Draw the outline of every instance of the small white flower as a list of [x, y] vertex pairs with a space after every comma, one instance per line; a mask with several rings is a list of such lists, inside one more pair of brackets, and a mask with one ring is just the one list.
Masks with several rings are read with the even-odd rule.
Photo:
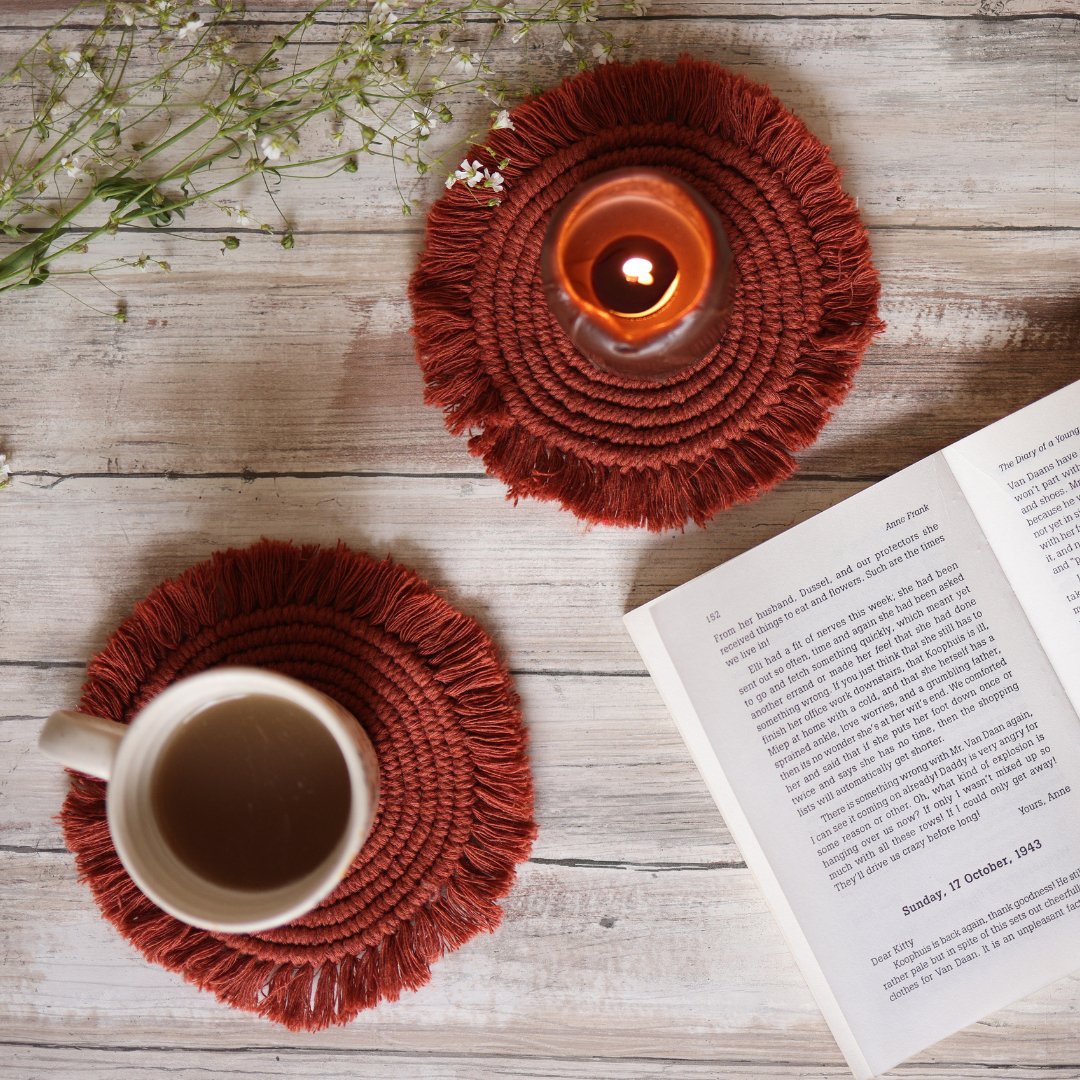
[[651, 5], [651, 0], [628, 0], [625, 6], [628, 11], [632, 14], [639, 17], [646, 15]]
[[496, 114], [492, 126], [494, 130], [507, 129], [514, 130], [514, 124], [510, 117], [508, 109], [502, 109]]
[[514, 44], [519, 44], [528, 35], [529, 31], [528, 25], [524, 25], [513, 33], [511, 36], [511, 42]]
[[187, 38], [189, 34], [194, 37], [204, 24], [200, 13], [191, 13], [181, 25], [177, 28], [176, 33], [178, 40], [183, 40]]
[[476, 74], [480, 61], [478, 56], [473, 53], [461, 53], [455, 59], [455, 68], [466, 76], [470, 78]]
[[447, 189], [451, 189], [457, 181], [458, 177], [456, 173], [452, 173], [445, 178], [444, 185]]
[[438, 123], [438, 118], [434, 111], [430, 108], [425, 106], [413, 113], [414, 123], [412, 127], [420, 137], [426, 137], [430, 135], [433, 129]]
[[445, 27], [437, 27], [420, 40], [422, 45], [432, 56], [448, 50], [446, 48], [448, 36]]
[[238, 225], [245, 226], [251, 223], [250, 210], [243, 206], [226, 203], [221, 203], [220, 208], [227, 217], [231, 219], [235, 216]]
[[453, 175], [454, 179], [462, 181], [467, 184], [468, 187], [473, 188], [483, 179], [483, 170], [480, 162], [475, 160], [470, 163], [468, 159], [464, 159]]
[[68, 71], [76, 78], [85, 78], [94, 74], [90, 64], [90, 59], [93, 55], [94, 49], [84, 55], [79, 49], [62, 49], [57, 55]]
[[11, 470], [7, 460], [6, 454], [0, 453], [0, 488], [6, 487], [10, 480], [11, 474]]
[[609, 43], [595, 43], [592, 47], [592, 55], [600, 65], [610, 63], [614, 59], [613, 54], [613, 45]]
[[391, 4], [388, 0], [377, 0], [373, 4], [369, 16], [369, 21], [376, 25], [389, 27], [398, 21], [398, 17]]
[[211, 39], [206, 56], [205, 66], [211, 71], [220, 72], [226, 61], [233, 52], [233, 43], [226, 35], [218, 34]]
[[268, 161], [279, 161], [283, 156], [287, 157], [296, 150], [298, 145], [295, 140], [279, 134], [261, 136], [258, 141], [258, 147], [261, 154]]
[[576, 16], [578, 22], [593, 22], [597, 20], [597, 5], [596, 0], [583, 0]]
[[134, 6], [128, 3], [119, 3], [116, 8], [116, 13], [125, 26], [131, 27], [135, 24], [136, 14]]
[[448, 84], [445, 80], [440, 77], [435, 77], [431, 79], [431, 83], [433, 90], [438, 91], [445, 89]]
[[568, 33], [564, 36], [561, 48], [565, 52], [573, 54], [578, 50], [578, 44], [573, 35]]
[[495, 193], [500, 193], [503, 189], [505, 180], [499, 171], [489, 171], [486, 167], [483, 171], [484, 186]]
[[70, 178], [77, 179], [84, 174], [84, 169], [80, 163], [78, 155], [65, 155], [60, 160], [59, 167], [65, 171]]

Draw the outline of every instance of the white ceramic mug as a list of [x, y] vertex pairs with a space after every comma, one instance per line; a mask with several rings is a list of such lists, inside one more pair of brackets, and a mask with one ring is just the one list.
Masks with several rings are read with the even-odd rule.
[[[220, 932], [248, 933], [283, 925], [317, 906], [342, 880], [372, 828], [378, 800], [378, 765], [374, 748], [360, 724], [336, 702], [299, 681], [261, 669], [224, 666], [177, 681], [151, 700], [128, 725], [64, 709], [49, 716], [38, 741], [42, 750], [67, 766], [108, 781], [106, 800], [108, 826], [120, 860], [136, 884], [156, 905], [188, 924]], [[154, 814], [151, 787], [156, 762], [177, 727], [202, 709], [225, 700], [256, 694], [267, 695], [299, 706], [331, 732], [347, 767], [351, 798], [349, 814], [341, 836], [323, 862], [303, 876], [268, 890], [233, 889], [207, 880], [177, 857], [166, 841]]]

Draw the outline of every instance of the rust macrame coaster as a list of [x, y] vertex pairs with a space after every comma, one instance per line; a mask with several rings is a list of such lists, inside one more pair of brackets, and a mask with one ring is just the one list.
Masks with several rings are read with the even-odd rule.
[[525, 733], [512, 684], [487, 635], [474, 620], [455, 610], [414, 573], [388, 560], [380, 562], [341, 546], [332, 549], [263, 541], [249, 548], [222, 552], [159, 586], [137, 606], [91, 663], [80, 709], [126, 723], [146, 701], [180, 676], [228, 663], [265, 667], [301, 679], [338, 701], [359, 719], [374, 742], [381, 768], [381, 796], [375, 828], [346, 879], [317, 910], [282, 928], [253, 935], [223, 935], [195, 929], [162, 912], [137, 889], [118, 860], [106, 825], [105, 784], [75, 773], [61, 816], [66, 840], [105, 917], [150, 960], [177, 972], [223, 1001], [299, 1030], [346, 1023], [360, 1011], [429, 981], [431, 962], [500, 921], [499, 899], [507, 892], [535, 834]]
[[[793, 453], [809, 445], [845, 394], [870, 339], [884, 327], [876, 315], [879, 286], [864, 228], [824, 145], [766, 89], [711, 63], [683, 59], [673, 65], [649, 61], [588, 71], [514, 109], [511, 129], [496, 130], [468, 155], [493, 170], [505, 157], [506, 198], [492, 208], [489, 192], [458, 182], [433, 207], [428, 222], [426, 247], [411, 283], [418, 360], [426, 382], [426, 401], [442, 408], [452, 433], [472, 432], [468, 447], [517, 496], [555, 499], [586, 521], [660, 530], [706, 520], [723, 508], [750, 499], [794, 471]], [[578, 184], [602, 172], [627, 165], [662, 167], [693, 185], [718, 209], [732, 246], [740, 284], [731, 321], [714, 349], [694, 367], [657, 384], [601, 373], [579, 354], [563, 333], [544, 300], [539, 267], [541, 244], [551, 212]]]

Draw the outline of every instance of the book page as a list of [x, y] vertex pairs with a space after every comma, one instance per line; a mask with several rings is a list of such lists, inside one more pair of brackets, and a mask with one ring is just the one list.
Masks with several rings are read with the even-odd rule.
[[[756, 873], [856, 1075], [877, 1074], [958, 1029], [1080, 965], [1080, 837], [1067, 794], [1080, 787], [1079, 722], [943, 458], [938, 454], [628, 615], [627, 622], [752, 870]], [[1027, 805], [1038, 796], [1049, 804], [1034, 818]]]
[[1080, 383], [1076, 383], [951, 446], [944, 453], [983, 530], [1075, 708], [1080, 712]]

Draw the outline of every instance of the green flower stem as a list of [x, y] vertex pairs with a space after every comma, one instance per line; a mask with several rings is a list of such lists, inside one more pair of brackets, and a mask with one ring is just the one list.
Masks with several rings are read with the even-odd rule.
[[[130, 225], [164, 211], [176, 212], [204, 198], [208, 198], [234, 185], [240, 178], [232, 178], [218, 186], [174, 203], [166, 203], [161, 208], [130, 213], [78, 234], [77, 238], [67, 245], [47, 253], [47, 258], [54, 259], [79, 249], [103, 235], [114, 232], [122, 225]], [[0, 289], [4, 288], [5, 277], [12, 274], [5, 274], [5, 264], [26, 249], [50, 245], [63, 231], [71, 218], [66, 218], [36, 237], [35, 241], [21, 248], [0, 262]], [[96, 187], [70, 212], [72, 217], [98, 199]]]
[[51, 227], [36, 236], [34, 240], [16, 249], [0, 261], [0, 290], [12, 287], [5, 282], [12, 278], [33, 278], [48, 256], [50, 246], [63, 231], [71, 217], [85, 209], [95, 201], [97, 196], [91, 190], [71, 212]]

